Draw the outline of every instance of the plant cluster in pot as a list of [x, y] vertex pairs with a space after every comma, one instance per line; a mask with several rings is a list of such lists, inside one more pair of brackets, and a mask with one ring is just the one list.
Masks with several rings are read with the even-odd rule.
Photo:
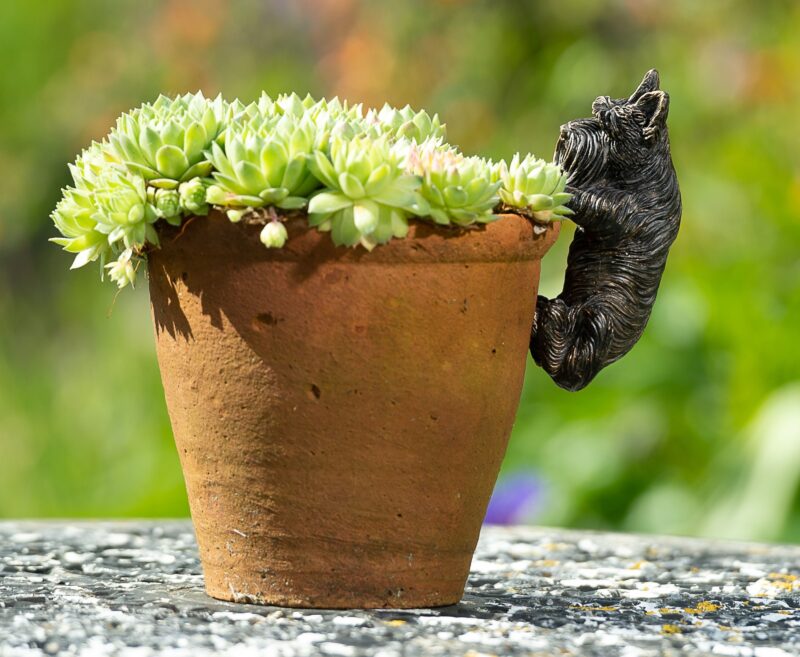
[[[562, 136], [559, 158], [585, 178], [586, 189], [568, 189], [564, 168], [528, 155], [498, 162], [463, 154], [447, 142], [439, 118], [407, 108], [364, 111], [359, 105], [286, 95], [246, 104], [196, 94], [156, 100], [120, 117], [108, 137], [85, 150], [71, 167], [73, 181], [52, 216], [63, 237], [53, 239], [75, 255], [74, 268], [95, 260], [120, 288], [133, 283], [141, 269], [147, 268], [160, 369], [174, 434], [184, 473], [208, 594], [226, 600], [305, 607], [413, 607], [452, 604], [461, 598], [481, 523], [515, 417], [528, 349], [564, 387], [579, 388], [618, 353], [597, 338], [587, 354], [582, 341], [570, 352], [569, 341], [598, 325], [597, 304], [604, 301], [601, 279], [582, 298], [572, 283], [585, 274], [577, 239], [563, 296], [551, 301], [541, 299], [535, 322], [540, 259], [558, 236], [560, 220], [574, 213], [565, 204], [579, 199], [575, 221], [591, 216], [595, 195], [612, 182], [599, 166], [581, 173], [586, 145], [567, 129]], [[632, 96], [627, 102], [644, 138], [648, 108]], [[632, 330], [640, 333], [650, 309], [646, 303]], [[592, 120], [601, 133], [606, 123], [599, 111]], [[623, 242], [628, 232], [621, 229], [608, 246]], [[612, 277], [595, 266], [594, 276]]]

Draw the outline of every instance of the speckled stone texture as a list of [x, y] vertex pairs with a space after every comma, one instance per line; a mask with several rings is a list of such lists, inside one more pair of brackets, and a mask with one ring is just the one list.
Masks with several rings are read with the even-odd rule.
[[59, 655], [146, 657], [153, 655], [200, 657], [211, 655], [278, 657], [322, 655], [364, 657], [575, 655], [717, 655], [771, 657], [800, 654], [800, 547], [755, 545], [527, 528], [485, 528], [475, 556], [465, 596], [459, 605], [432, 610], [378, 611], [300, 611], [215, 601], [204, 594], [193, 532], [189, 522], [61, 523], [0, 523], [0, 657]]

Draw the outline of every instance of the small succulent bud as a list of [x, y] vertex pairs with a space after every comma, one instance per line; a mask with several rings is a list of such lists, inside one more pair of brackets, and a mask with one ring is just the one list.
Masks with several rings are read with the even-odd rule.
[[219, 185], [210, 185], [206, 191], [206, 202], [215, 205], [224, 206], [227, 201], [227, 196], [224, 190]]
[[269, 221], [264, 227], [260, 234], [260, 241], [268, 248], [282, 248], [288, 238], [288, 233], [286, 228], [282, 222], [278, 221]]
[[186, 212], [202, 215], [207, 214], [208, 210], [207, 196], [206, 187], [198, 177], [190, 181], [182, 183], [179, 187], [180, 205]]
[[117, 284], [120, 289], [124, 288], [129, 284], [134, 287], [136, 276], [136, 269], [131, 261], [132, 257], [132, 253], [131, 249], [127, 249], [120, 254], [118, 259], [106, 265], [110, 279]]
[[171, 219], [177, 217], [180, 212], [180, 197], [178, 191], [165, 189], [157, 189], [154, 196], [156, 210], [160, 218]]
[[248, 209], [242, 210], [232, 209], [226, 211], [227, 218], [233, 223], [238, 223], [249, 211]]

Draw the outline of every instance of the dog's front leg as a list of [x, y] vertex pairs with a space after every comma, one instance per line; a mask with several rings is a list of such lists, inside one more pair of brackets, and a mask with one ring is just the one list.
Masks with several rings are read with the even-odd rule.
[[600, 237], [617, 237], [623, 232], [626, 225], [626, 218], [634, 214], [636, 210], [634, 197], [630, 192], [608, 187], [593, 187], [582, 189], [567, 186], [566, 191], [574, 195], [568, 205], [576, 213], [571, 218], [579, 226], [584, 229], [586, 233]]

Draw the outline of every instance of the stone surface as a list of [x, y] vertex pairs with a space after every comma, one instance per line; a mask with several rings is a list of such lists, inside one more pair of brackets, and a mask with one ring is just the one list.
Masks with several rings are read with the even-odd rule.
[[0, 657], [63, 655], [145, 657], [152, 655], [199, 657], [214, 655], [283, 657], [320, 655], [386, 657], [443, 655], [609, 655], [710, 654], [763, 657], [800, 654], [800, 547], [754, 545], [531, 528], [486, 528], [478, 546], [465, 596], [459, 605], [432, 610], [338, 611], [280, 609], [215, 601], [204, 595], [192, 525], [182, 522], [0, 523]]

